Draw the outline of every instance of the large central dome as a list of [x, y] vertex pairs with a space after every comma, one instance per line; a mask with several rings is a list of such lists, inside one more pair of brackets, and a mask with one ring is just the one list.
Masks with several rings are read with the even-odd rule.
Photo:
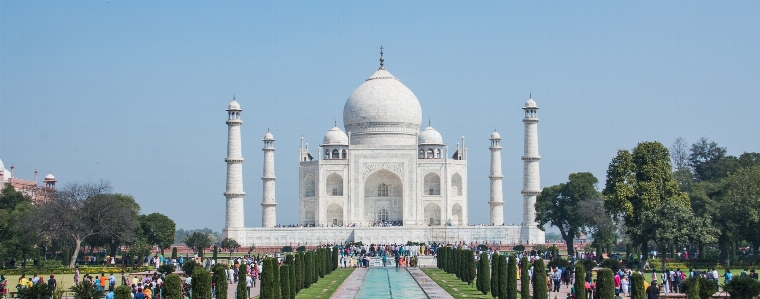
[[345, 104], [343, 114], [343, 120], [346, 131], [352, 133], [351, 144], [416, 144], [416, 135], [419, 131], [422, 117], [421, 106], [414, 93], [386, 70], [382, 67], [350, 94]]

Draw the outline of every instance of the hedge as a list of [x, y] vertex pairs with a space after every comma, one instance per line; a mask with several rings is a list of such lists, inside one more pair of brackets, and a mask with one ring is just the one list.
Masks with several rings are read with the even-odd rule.
[[[238, 271], [238, 281], [236, 291], [236, 299], [247, 299], [248, 297], [247, 289], [246, 284], [246, 278], [248, 274], [247, 272], [247, 268], [245, 264], [241, 263], [239, 266]], [[262, 278], [262, 284], [263, 282], [263, 276]]]
[[[506, 282], [500, 281], [501, 286], [500, 293], [505, 293], [503, 297], [500, 296], [500, 299], [517, 299], [517, 263], [516, 256], [513, 254], [509, 256], [509, 261], [507, 265], [506, 275]], [[504, 264], [506, 257], [503, 257], [501, 264]], [[501, 276], [505, 276], [500, 273], [500, 279], [502, 279]], [[502, 265], [499, 266], [503, 267]]]
[[295, 258], [294, 265], [295, 263], [295, 271], [296, 293], [299, 293], [304, 287], [305, 257], [304, 252], [298, 252]]
[[476, 285], [477, 289], [481, 291], [485, 296], [491, 289], [491, 277], [489, 269], [489, 261], [487, 253], [482, 253], [479, 260], [477, 272], [477, 280]]
[[166, 276], [166, 278], [164, 281], [164, 299], [183, 299], [182, 292], [182, 284], [180, 276], [177, 274], [171, 274]]
[[530, 292], [530, 278], [529, 271], [530, 265], [529, 261], [527, 257], [523, 257], [521, 261], [522, 268], [521, 269], [521, 299], [531, 299]]
[[585, 278], [586, 271], [585, 273], [585, 268], [582, 263], [576, 263], [575, 268], [575, 282], [574, 286], [576, 294], [576, 299], [586, 299], [587, 297], [585, 285], [586, 277]]
[[546, 270], [545, 265], [542, 259], [538, 259], [534, 261], [534, 274], [532, 278], [533, 288], [533, 299], [548, 299], [548, 294], [547, 281]]
[[492, 297], [497, 298], [499, 297], [499, 271], [498, 273], [500, 261], [499, 255], [493, 254], [491, 262], [491, 276], [490, 280], [491, 286], [490, 285], [491, 293]]
[[615, 284], [614, 279], [613, 270], [608, 268], [604, 268], [597, 273], [597, 290], [599, 299], [614, 299], [616, 294], [615, 293]]
[[636, 273], [634, 273], [631, 277], [631, 299], [645, 299], [646, 297], [646, 293], [644, 287], [644, 276], [640, 274]]
[[216, 299], [227, 299], [227, 295], [228, 287], [227, 270], [226, 266], [222, 264], [218, 264], [213, 268], [214, 273], [212, 277], [213, 278], [216, 290]]
[[284, 299], [289, 299], [291, 298], [290, 291], [290, 285], [291, 287], [290, 278], [290, 265], [284, 264], [283, 265], [279, 267], [280, 273], [280, 280], [279, 284], [281, 293], [281, 298]]
[[121, 286], [116, 287], [114, 291], [114, 299], [131, 299], [131, 289], [130, 287], [125, 285], [121, 285]]
[[[43, 269], [32, 267], [28, 267], [26, 268], [6, 269], [0, 270], [0, 274], [5, 275], [18, 275], [34, 273], [55, 274], [73, 274], [76, 272], [76, 268], [67, 268], [63, 267], [59, 268], [51, 268]], [[127, 273], [151, 271], [155, 269], [154, 267], [144, 266], [140, 266], [133, 270], [132, 267], [95, 267], [79, 266], [80, 274], [90, 274], [113, 273], [120, 273], [124, 270]]]
[[202, 267], [195, 267], [192, 274], [192, 281], [191, 285], [192, 293], [192, 299], [212, 299], [211, 283], [212, 285], [211, 277], [210, 273]]

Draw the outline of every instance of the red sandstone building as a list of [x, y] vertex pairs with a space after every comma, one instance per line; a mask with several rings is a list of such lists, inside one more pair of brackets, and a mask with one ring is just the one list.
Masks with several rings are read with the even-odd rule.
[[57, 182], [55, 178], [52, 174], [48, 174], [44, 179], [42, 185], [38, 185], [38, 171], [35, 169], [34, 176], [34, 181], [15, 177], [14, 172], [14, 166], [11, 166], [11, 171], [5, 168], [1, 159], [0, 162], [0, 181], [2, 181], [3, 185], [8, 184], [14, 187], [14, 189], [21, 192], [26, 196], [32, 199], [32, 203], [34, 204], [47, 201], [52, 198], [52, 194], [55, 189], [55, 183]]

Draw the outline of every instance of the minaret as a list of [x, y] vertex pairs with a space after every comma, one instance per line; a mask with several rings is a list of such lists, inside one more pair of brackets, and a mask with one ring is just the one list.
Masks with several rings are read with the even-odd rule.
[[242, 110], [240, 106], [233, 97], [233, 101], [229, 105], [227, 110], [229, 119], [225, 122], [228, 126], [228, 136], [227, 157], [225, 161], [227, 165], [226, 191], [224, 194], [226, 198], [226, 210], [225, 237], [229, 237], [241, 242], [236, 236], [230, 236], [228, 230], [232, 228], [244, 228], [244, 198], [242, 170], [242, 164], [244, 160], [241, 153], [241, 142], [240, 127], [243, 123], [240, 117]]
[[264, 159], [263, 174], [262, 178], [263, 186], [262, 211], [262, 227], [274, 227], [276, 224], [276, 214], [275, 209], [276, 205], [275, 198], [275, 182], [276, 178], [274, 172], [274, 153], [275, 149], [273, 145], [275, 140], [270, 132], [267, 132], [263, 140], [264, 144]]
[[502, 148], [500, 144], [501, 139], [498, 132], [494, 131], [491, 135], [490, 142], [491, 140], [491, 145], [489, 148], [491, 152], [491, 169], [489, 177], [491, 182], [490, 191], [490, 199], [489, 203], [490, 207], [490, 224], [495, 225], [503, 225], [503, 208], [504, 200], [503, 202], [502, 181], [503, 177], [501, 167], [501, 150]]
[[539, 108], [531, 96], [523, 108], [525, 115], [523, 120], [524, 126], [524, 154], [522, 158], [524, 163], [523, 188], [521, 192], [523, 196], [523, 224], [520, 241], [524, 241], [530, 244], [542, 244], [545, 242], [544, 231], [538, 229], [535, 219], [535, 207], [536, 197], [541, 193], [540, 182], [539, 162], [541, 158], [538, 151], [538, 142], [537, 125], [539, 121], [536, 113]]

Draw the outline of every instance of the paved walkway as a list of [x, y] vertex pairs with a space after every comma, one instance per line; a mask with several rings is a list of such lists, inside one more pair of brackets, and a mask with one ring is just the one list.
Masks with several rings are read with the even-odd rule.
[[407, 270], [416, 281], [426, 295], [431, 298], [453, 299], [453, 297], [443, 289], [435, 282], [428, 276], [422, 271], [418, 268], [406, 268]]
[[356, 268], [346, 279], [338, 288], [334, 294], [329, 299], [355, 299], [362, 285], [368, 269], [366, 268]]
[[[237, 283], [232, 283], [228, 285], [227, 299], [235, 299], [236, 292], [237, 288]], [[261, 282], [258, 278], [256, 281], [255, 279], [255, 286], [251, 288], [251, 298], [256, 297], [260, 295], [260, 286]], [[240, 283], [244, 283], [244, 281], [239, 281]]]

